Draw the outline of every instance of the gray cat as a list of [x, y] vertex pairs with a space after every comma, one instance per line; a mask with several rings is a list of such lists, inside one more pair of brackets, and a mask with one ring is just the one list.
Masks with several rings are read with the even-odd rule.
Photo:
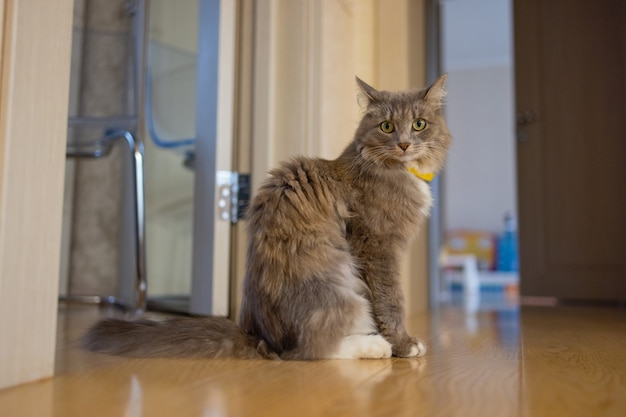
[[101, 321], [89, 330], [82, 340], [87, 350], [137, 357], [200, 357], [275, 358], [297, 360], [328, 358], [362, 358], [415, 357], [425, 354], [425, 344], [407, 334], [404, 323], [403, 297], [399, 281], [399, 264], [408, 244], [429, 212], [432, 202], [430, 188], [423, 174], [434, 174], [442, 167], [451, 139], [441, 111], [446, 75], [427, 88], [417, 91], [395, 92], [379, 91], [357, 78], [357, 82], [368, 105], [353, 140], [336, 160], [296, 158], [274, 170], [258, 192], [248, 211], [249, 231], [247, 266], [239, 325], [225, 318], [213, 317], [175, 318], [160, 322], [146, 320], [132, 321], [109, 319]]

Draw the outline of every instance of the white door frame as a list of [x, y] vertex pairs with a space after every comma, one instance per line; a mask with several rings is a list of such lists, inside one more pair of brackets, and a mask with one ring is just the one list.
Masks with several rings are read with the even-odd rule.
[[219, 173], [232, 171], [235, 79], [236, 0], [200, 0], [199, 5], [198, 65], [197, 73], [195, 183], [194, 198], [194, 231], [192, 285], [190, 305], [190, 313], [225, 316], [229, 314], [230, 259], [231, 222], [221, 218], [217, 209], [218, 194], [224, 189], [217, 184], [221, 179]]
[[[445, 227], [443, 220], [443, 212], [445, 205], [443, 188], [444, 184], [445, 169], [434, 180], [431, 184], [434, 201], [428, 225], [428, 252], [429, 274], [428, 282], [429, 290], [428, 305], [431, 310], [437, 309], [441, 301], [441, 270], [439, 264], [439, 253], [442, 246]], [[441, 5], [439, 0], [427, 0], [426, 7], [427, 16], [425, 20], [426, 28], [426, 80], [428, 86], [441, 75], [442, 70], [441, 59], [441, 49], [440, 40], [441, 36], [440, 13]]]

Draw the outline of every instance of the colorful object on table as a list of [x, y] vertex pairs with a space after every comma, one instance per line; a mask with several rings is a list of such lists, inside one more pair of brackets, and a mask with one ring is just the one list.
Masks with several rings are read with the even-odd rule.
[[493, 270], [496, 265], [496, 234], [485, 231], [459, 230], [451, 230], [446, 233], [446, 250], [451, 255], [475, 255], [477, 264], [479, 270]]
[[497, 269], [500, 271], [518, 271], [519, 267], [518, 256], [517, 227], [515, 219], [511, 214], [507, 212], [504, 219], [504, 232], [498, 237], [497, 260]]

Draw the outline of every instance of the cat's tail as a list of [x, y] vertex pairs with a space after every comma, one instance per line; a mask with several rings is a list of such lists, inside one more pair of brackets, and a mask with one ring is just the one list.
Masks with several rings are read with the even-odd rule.
[[106, 319], [98, 322], [81, 338], [81, 345], [89, 351], [132, 357], [191, 358], [243, 358], [248, 359], [261, 358], [278, 359], [277, 355], [270, 350], [265, 342], [245, 333], [235, 322], [223, 317], [178, 317], [161, 321], [143, 320], [129, 321], [118, 319]]

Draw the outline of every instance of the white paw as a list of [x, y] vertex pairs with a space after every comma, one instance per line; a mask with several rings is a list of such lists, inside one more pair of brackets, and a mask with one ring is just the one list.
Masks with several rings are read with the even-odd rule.
[[332, 358], [339, 359], [371, 359], [390, 358], [392, 354], [392, 347], [390, 343], [385, 340], [381, 335], [351, 335], [342, 339], [338, 348]]
[[392, 355], [392, 345], [383, 337], [379, 335], [369, 335], [370, 341], [363, 354], [360, 358], [390, 358]]
[[418, 344], [411, 347], [408, 357], [418, 357], [423, 356], [426, 352], [426, 347], [420, 340], [416, 343]]

